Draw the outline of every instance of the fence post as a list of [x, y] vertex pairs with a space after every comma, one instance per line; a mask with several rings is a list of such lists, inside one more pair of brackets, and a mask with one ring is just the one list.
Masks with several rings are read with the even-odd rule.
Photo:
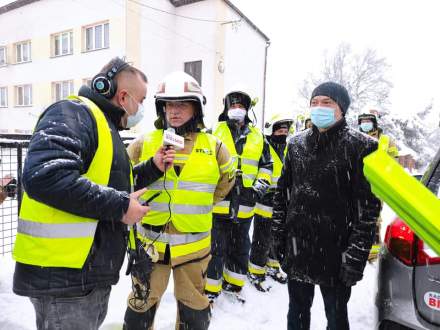
[[17, 204], [18, 208], [17, 213], [18, 215], [20, 211], [21, 202], [22, 198], [22, 190], [23, 192], [22, 185], [22, 144], [18, 144], [17, 151], [17, 200]]

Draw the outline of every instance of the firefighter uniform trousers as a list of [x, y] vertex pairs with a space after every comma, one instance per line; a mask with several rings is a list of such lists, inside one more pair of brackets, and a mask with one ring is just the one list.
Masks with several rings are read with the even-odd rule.
[[250, 244], [249, 231], [252, 222], [252, 218], [245, 219], [241, 219], [237, 222], [234, 222], [229, 219], [214, 216], [214, 220], [212, 232], [213, 239], [211, 248], [212, 258], [209, 266], [206, 290], [215, 293], [219, 293], [222, 288], [222, 279], [226, 282], [233, 284], [239, 287], [243, 287], [245, 283], [248, 265]]
[[177, 301], [177, 310], [176, 329], [191, 329], [198, 330], [207, 329], [210, 321], [210, 309], [208, 299], [204, 293], [206, 282], [206, 271], [211, 258], [209, 244], [204, 248], [188, 256], [172, 257], [174, 250], [191, 243], [209, 242], [211, 237], [210, 232], [190, 234], [178, 232], [170, 222], [164, 232], [160, 237], [160, 227], [148, 229], [143, 226], [138, 226], [138, 230], [141, 235], [152, 240], [159, 236], [155, 244], [159, 251], [159, 261], [154, 264], [150, 280], [150, 286], [151, 290], [146, 304], [140, 299], [135, 298], [134, 292], [130, 292], [127, 303], [128, 307], [126, 312], [124, 329], [152, 329], [156, 312], [160, 303], [161, 298], [167, 288], [171, 272], [173, 273], [174, 287], [174, 294]]

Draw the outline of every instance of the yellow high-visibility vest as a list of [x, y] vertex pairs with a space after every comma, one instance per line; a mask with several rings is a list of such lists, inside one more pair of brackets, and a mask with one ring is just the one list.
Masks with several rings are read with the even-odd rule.
[[[174, 163], [186, 164], [178, 176], [173, 167], [167, 170], [165, 182], [164, 176], [155, 182], [147, 186], [148, 190], [140, 199], [146, 200], [158, 191], [163, 192], [149, 204], [151, 208], [150, 212], [143, 218], [142, 223], [156, 226], [165, 224], [169, 218], [177, 230], [184, 233], [197, 233], [209, 231], [212, 226], [212, 214], [214, 194], [220, 175], [219, 166], [216, 157], [216, 151], [217, 139], [212, 135], [202, 132], [197, 134], [196, 140], [191, 154], [176, 154]], [[162, 143], [163, 130], [157, 130], [145, 135], [140, 161], [147, 160], [154, 156]], [[169, 206], [169, 196], [164, 190], [164, 185], [172, 198]]]
[[230, 130], [226, 122], [222, 121], [217, 126], [213, 133], [216, 136], [225, 144], [229, 151], [234, 162], [235, 169], [240, 167], [238, 165], [240, 162], [241, 166], [244, 187], [251, 188], [256, 178], [261, 178], [266, 179], [270, 184], [272, 171], [265, 171], [263, 168], [260, 172], [258, 167], [260, 158], [262, 154], [264, 141], [262, 133], [256, 128], [252, 126], [249, 126], [250, 132], [246, 138], [246, 142], [241, 155], [238, 155], [235, 146]]
[[[270, 188], [272, 189], [276, 189], [278, 180], [281, 175], [281, 173], [283, 165], [283, 160], [281, 160], [277, 153], [271, 145], [269, 145], [270, 149], [270, 151], [273, 161], [273, 173], [271, 181], [271, 185]], [[286, 155], [287, 149], [287, 144], [283, 152], [284, 156]]]
[[[32, 199], [24, 191], [18, 222], [17, 234], [13, 254], [14, 259], [21, 263], [45, 267], [57, 267], [82, 268], [91, 248], [98, 223], [96, 219], [82, 217], [58, 209]], [[113, 145], [111, 132], [104, 114], [92, 101], [83, 97], [70, 96], [69, 100], [79, 100], [87, 105], [96, 122], [98, 135], [98, 146], [87, 172], [82, 176], [95, 183], [104, 186], [108, 185], [113, 157]]]

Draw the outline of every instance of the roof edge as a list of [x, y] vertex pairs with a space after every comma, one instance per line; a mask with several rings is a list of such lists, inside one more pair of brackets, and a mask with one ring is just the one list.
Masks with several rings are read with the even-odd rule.
[[249, 18], [245, 15], [229, 0], [222, 0], [231, 8], [248, 23], [252, 28], [264, 38], [266, 42], [270, 42], [270, 41], [269, 37], [260, 30]]
[[0, 15], [8, 12], [22, 7], [38, 1], [41, 1], [39, 0], [18, 0], [14, 1], [1, 7], [0, 8]]

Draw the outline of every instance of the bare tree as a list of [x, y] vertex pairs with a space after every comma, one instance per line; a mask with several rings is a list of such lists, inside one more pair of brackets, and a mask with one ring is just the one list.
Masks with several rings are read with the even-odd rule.
[[327, 81], [332, 81], [340, 83], [346, 87], [351, 97], [351, 116], [356, 116], [364, 106], [371, 104], [379, 106], [382, 110], [386, 110], [389, 105], [389, 96], [392, 84], [387, 78], [387, 72], [390, 66], [387, 63], [385, 58], [378, 57], [376, 51], [372, 49], [366, 49], [361, 55], [353, 53], [349, 44], [341, 43], [333, 54], [325, 53], [322, 71], [317, 75], [310, 74], [304, 81], [298, 92], [300, 96], [305, 99], [308, 104], [312, 90], [320, 83]]

